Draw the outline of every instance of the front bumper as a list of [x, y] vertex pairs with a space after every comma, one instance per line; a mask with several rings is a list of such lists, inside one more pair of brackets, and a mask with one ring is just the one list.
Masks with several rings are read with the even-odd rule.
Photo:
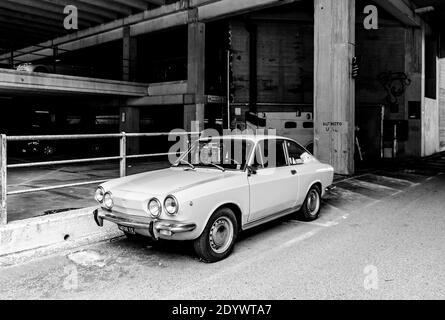
[[94, 219], [98, 226], [102, 227], [104, 219], [105, 220], [109, 221], [121, 226], [130, 227], [136, 230], [144, 230], [149, 232], [150, 236], [157, 239], [160, 235], [170, 237], [176, 234], [191, 232], [196, 229], [196, 224], [192, 223], [182, 223], [164, 220], [159, 220], [148, 217], [122, 216], [114, 214], [110, 211], [106, 211], [102, 209], [97, 209], [93, 211]]

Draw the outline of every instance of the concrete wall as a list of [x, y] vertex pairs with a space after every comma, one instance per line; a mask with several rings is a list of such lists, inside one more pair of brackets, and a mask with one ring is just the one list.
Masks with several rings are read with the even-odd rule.
[[445, 151], [445, 58], [443, 58], [439, 60], [439, 131], [440, 133], [439, 137], [440, 149], [441, 151]]
[[[361, 58], [360, 69], [360, 75], [356, 81], [356, 102], [358, 107], [362, 104], [380, 104], [385, 102], [386, 92], [378, 80], [378, 76], [385, 72], [405, 72], [405, 36], [406, 28], [398, 24], [388, 22], [377, 30], [365, 30], [362, 24], [357, 25], [356, 39], [357, 43], [356, 50], [356, 55]], [[399, 100], [400, 106], [398, 114], [391, 114], [391, 118], [403, 119], [404, 115], [404, 96]]]
[[422, 108], [422, 123], [423, 131], [422, 133], [423, 137], [422, 152], [422, 156], [428, 156], [433, 154], [439, 152], [439, 113], [438, 100], [434, 99], [425, 98], [424, 104]]
[[[254, 21], [257, 28], [257, 103], [309, 103], [313, 103], [313, 54], [314, 50], [313, 35], [314, 31], [312, 22], [303, 23], [268, 21]], [[249, 33], [246, 29], [246, 25], [244, 21], [235, 20], [230, 23], [232, 37], [233, 63], [232, 68], [233, 78], [232, 91], [235, 103], [249, 103], [250, 81]], [[244, 107], [243, 112], [248, 111], [248, 107]], [[278, 110], [275, 106], [272, 110]]]

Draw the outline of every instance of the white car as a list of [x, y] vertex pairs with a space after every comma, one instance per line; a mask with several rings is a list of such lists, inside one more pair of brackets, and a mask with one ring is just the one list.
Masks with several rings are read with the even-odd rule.
[[156, 240], [160, 239], [173, 240], [192, 240], [197, 254], [203, 261], [214, 262], [226, 258], [232, 251], [238, 233], [272, 220], [298, 211], [303, 219], [309, 221], [317, 219], [320, 211], [321, 199], [333, 181], [334, 170], [332, 166], [320, 163], [308, 151], [295, 141], [288, 138], [273, 136], [236, 135], [199, 139], [171, 168], [133, 175], [109, 181], [98, 187], [95, 196], [101, 207], [94, 211], [95, 222], [101, 227], [105, 219], [116, 224], [130, 238], [144, 236]]

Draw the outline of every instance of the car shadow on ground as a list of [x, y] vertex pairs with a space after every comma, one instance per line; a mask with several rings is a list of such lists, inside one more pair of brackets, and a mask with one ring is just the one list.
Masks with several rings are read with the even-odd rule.
[[[194, 259], [199, 260], [194, 251], [193, 245], [193, 241], [179, 241], [159, 240], [154, 244], [149, 241], [145, 241], [142, 239], [129, 239], [124, 236], [118, 239], [119, 240], [119, 246], [122, 246], [127, 249], [136, 250], [144, 250], [149, 249], [146, 253], [151, 255], [154, 254], [162, 256], [169, 256], [173, 255], [177, 256], [181, 256]], [[261, 239], [264, 234], [268, 232], [272, 232], [290, 221], [302, 221], [299, 218], [297, 213], [292, 213], [285, 216], [239, 233], [235, 245], [235, 252], [243, 243], [243, 242], [255, 240], [255, 238]]]

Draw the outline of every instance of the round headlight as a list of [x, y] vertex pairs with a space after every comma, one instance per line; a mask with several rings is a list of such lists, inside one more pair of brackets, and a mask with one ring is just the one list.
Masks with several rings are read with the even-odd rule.
[[164, 206], [166, 211], [169, 215], [174, 215], [178, 213], [179, 206], [178, 203], [177, 199], [173, 196], [169, 195], [171, 196], [167, 196], [164, 202]]
[[105, 192], [103, 188], [102, 187], [98, 187], [96, 190], [95, 195], [95, 200], [100, 203], [102, 203], [104, 199], [104, 196]]
[[108, 193], [105, 193], [103, 203], [105, 207], [105, 208], [109, 209], [113, 209], [112, 208], [114, 204], [112, 198], [112, 196], [110, 192], [106, 192]]
[[148, 210], [153, 217], [159, 217], [162, 211], [161, 204], [155, 197], [148, 202]]

